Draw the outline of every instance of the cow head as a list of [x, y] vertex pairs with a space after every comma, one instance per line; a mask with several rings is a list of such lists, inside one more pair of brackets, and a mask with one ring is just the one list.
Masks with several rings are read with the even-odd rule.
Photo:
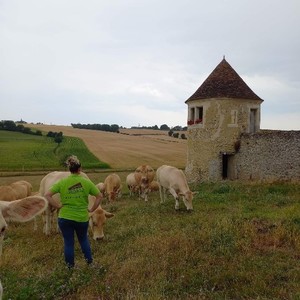
[[0, 201], [0, 256], [2, 252], [2, 244], [4, 236], [7, 226], [7, 221], [18, 222], [26, 222], [32, 219], [37, 215], [41, 213], [48, 207], [48, 203], [45, 198], [38, 196], [31, 196], [19, 200], [9, 201], [11, 202], [4, 201]]
[[114, 216], [115, 215], [111, 213], [106, 211], [99, 206], [94, 212], [90, 214], [90, 216], [89, 223], [92, 230], [94, 240], [99, 240], [104, 238], [104, 227], [107, 218], [110, 218]]
[[183, 196], [183, 201], [188, 211], [189, 210], [193, 210], [193, 206], [192, 202], [193, 198], [193, 192], [189, 191], [188, 191], [184, 193], [179, 193], [179, 195]]
[[147, 165], [140, 165], [135, 171], [135, 178], [137, 183], [140, 184], [148, 184], [154, 180], [155, 174], [154, 170], [151, 166]]

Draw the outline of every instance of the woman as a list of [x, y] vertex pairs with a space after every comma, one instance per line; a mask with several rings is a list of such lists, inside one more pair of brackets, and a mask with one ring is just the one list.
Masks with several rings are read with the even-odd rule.
[[[89, 214], [96, 210], [102, 199], [102, 195], [99, 190], [89, 179], [85, 178], [80, 175], [81, 169], [81, 164], [76, 156], [70, 156], [66, 162], [71, 174], [66, 178], [62, 179], [53, 185], [45, 195], [46, 198], [53, 207], [59, 209], [58, 224], [63, 236], [64, 242], [64, 251], [65, 261], [69, 269], [74, 267], [74, 233], [76, 233], [78, 240], [85, 258], [88, 264], [91, 264], [93, 261], [91, 249], [88, 237]], [[91, 209], [88, 209], [88, 195], [94, 195], [96, 199]], [[57, 193], [60, 193], [61, 204], [57, 203], [52, 196]]]

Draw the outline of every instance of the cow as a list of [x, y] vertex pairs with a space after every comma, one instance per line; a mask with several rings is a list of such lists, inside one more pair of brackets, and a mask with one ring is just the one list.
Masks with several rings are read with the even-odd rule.
[[[49, 173], [41, 179], [39, 190], [39, 195], [44, 196], [48, 190], [52, 187], [52, 185], [61, 179], [68, 177], [70, 174], [70, 172], [55, 171]], [[56, 218], [54, 217], [57, 215], [57, 211], [54, 207], [49, 204], [48, 207], [43, 216], [44, 222], [44, 226], [43, 231], [46, 235], [50, 235], [52, 224]], [[59, 203], [60, 203], [60, 198], [59, 194], [55, 194], [54, 196], [53, 194], [53, 199]], [[81, 176], [88, 178], [88, 177], [85, 173], [81, 172]], [[36, 230], [37, 229], [37, 225], [35, 222], [35, 226], [34, 229]], [[58, 233], [58, 226], [56, 223], [56, 230]]]
[[23, 180], [19, 180], [19, 181], [14, 182], [9, 185], [14, 189], [17, 194], [17, 199], [20, 199], [31, 195], [32, 193], [32, 184], [27, 181]]
[[148, 200], [147, 196], [149, 191], [148, 190], [149, 184], [153, 181], [155, 176], [155, 172], [153, 168], [149, 165], [139, 165], [141, 166], [137, 167], [134, 173], [135, 179], [137, 183], [139, 190], [139, 195], [147, 201]]
[[[99, 205], [95, 211], [89, 214], [90, 218], [89, 219], [89, 224], [93, 235], [93, 239], [95, 240], [99, 240], [104, 238], [104, 226], [106, 222], [107, 218], [110, 218], [114, 216], [114, 214], [106, 211]], [[91, 208], [93, 205], [95, 198], [94, 196], [90, 196], [89, 199], [89, 207]]]
[[[4, 235], [7, 228], [7, 222], [11, 221], [14, 222], [26, 222], [30, 220], [37, 215], [41, 213], [46, 209], [48, 204], [45, 198], [37, 196], [27, 197], [22, 199], [10, 201], [4, 201], [0, 200], [0, 256], [2, 255], [3, 243]], [[3, 288], [0, 280], [0, 300], [2, 299], [3, 293]]]
[[28, 182], [24, 180], [19, 180], [21, 181], [14, 182], [8, 185], [6, 185], [0, 186], [0, 199], [3, 201], [11, 201], [24, 198], [31, 195], [32, 189], [32, 185]]
[[131, 173], [127, 175], [126, 180], [126, 184], [129, 190], [129, 194], [131, 197], [133, 193], [135, 193], [139, 192], [139, 187], [135, 178], [135, 173]]
[[0, 200], [0, 256], [2, 253], [2, 243], [7, 226], [7, 221], [18, 222], [26, 222], [32, 219], [37, 215], [41, 213], [47, 209], [48, 203], [44, 197], [36, 196], [30, 196], [25, 198], [17, 200], [11, 201], [4, 201]]
[[192, 202], [194, 193], [190, 191], [185, 175], [182, 170], [180, 170], [175, 167], [170, 166], [166, 165], [162, 165], [157, 169], [156, 174], [157, 179], [159, 186], [160, 195], [161, 203], [165, 201], [166, 195], [167, 190], [172, 194], [175, 199], [175, 209], [178, 210], [179, 208], [179, 196], [183, 196], [183, 201], [188, 211], [189, 210], [193, 210]]
[[[89, 215], [91, 219], [89, 224], [90, 224], [93, 234], [93, 238], [96, 240], [104, 237], [103, 231], [103, 227], [107, 218], [113, 217], [113, 214], [109, 213], [104, 210], [99, 206], [94, 212]], [[65, 172], [55, 171], [46, 175], [42, 180], [40, 184], [39, 194], [44, 195], [50, 188], [54, 183], [61, 179], [69, 176], [71, 172]], [[57, 212], [50, 204], [49, 207], [45, 212], [44, 221], [45, 222], [44, 227], [44, 234], [49, 235], [51, 231], [51, 225], [55, 216]], [[91, 208], [94, 201], [96, 197], [89, 195], [89, 208]], [[60, 197], [58, 193], [52, 196], [56, 201], [60, 201]], [[88, 178], [88, 177], [85, 173], [81, 172], [81, 176]], [[58, 232], [58, 227], [56, 223], [56, 228]]]
[[99, 190], [103, 195], [105, 192], [105, 186], [103, 182], [98, 182], [100, 183], [96, 184], [96, 188], [97, 186]]
[[117, 197], [120, 197], [121, 193], [122, 186], [120, 176], [114, 173], [107, 176], [104, 181], [104, 188], [105, 192], [104, 193], [108, 198], [109, 202], [111, 202], [115, 201]]
[[149, 185], [148, 190], [151, 194], [151, 192], [159, 191], [159, 185], [157, 181], [153, 180]]
[[17, 194], [14, 190], [10, 185], [2, 185], [4, 186], [0, 186], [0, 199], [2, 199], [2, 201], [10, 201], [17, 200]]

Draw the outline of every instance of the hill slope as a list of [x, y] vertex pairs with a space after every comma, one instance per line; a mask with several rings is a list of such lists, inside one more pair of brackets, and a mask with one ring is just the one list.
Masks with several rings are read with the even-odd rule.
[[184, 168], [186, 163], [187, 147], [187, 140], [169, 137], [167, 131], [145, 130], [138, 130], [124, 129], [119, 133], [114, 133], [101, 131], [82, 129], [77, 129], [70, 126], [44, 125], [31, 125], [31, 127], [46, 132], [52, 131], [55, 132], [63, 132], [63, 135], [81, 138], [92, 153], [100, 160], [107, 163], [114, 169], [121, 169], [126, 168], [131, 169], [136, 167], [141, 164], [149, 164], [153, 167], [156, 168], [163, 164], [169, 164], [180, 168]]

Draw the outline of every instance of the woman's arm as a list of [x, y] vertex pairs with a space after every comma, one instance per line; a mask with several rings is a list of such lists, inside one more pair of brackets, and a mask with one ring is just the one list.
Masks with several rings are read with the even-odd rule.
[[50, 191], [46, 192], [46, 193], [44, 197], [46, 198], [50, 205], [57, 209], [60, 209], [62, 207], [61, 203], [57, 203], [59, 202], [52, 198], [52, 196], [56, 193], [54, 193]]
[[89, 209], [88, 210], [89, 213], [91, 213], [95, 211], [101, 203], [101, 201], [103, 197], [102, 193], [100, 192], [96, 197], [95, 195], [95, 200], [92, 207]]

